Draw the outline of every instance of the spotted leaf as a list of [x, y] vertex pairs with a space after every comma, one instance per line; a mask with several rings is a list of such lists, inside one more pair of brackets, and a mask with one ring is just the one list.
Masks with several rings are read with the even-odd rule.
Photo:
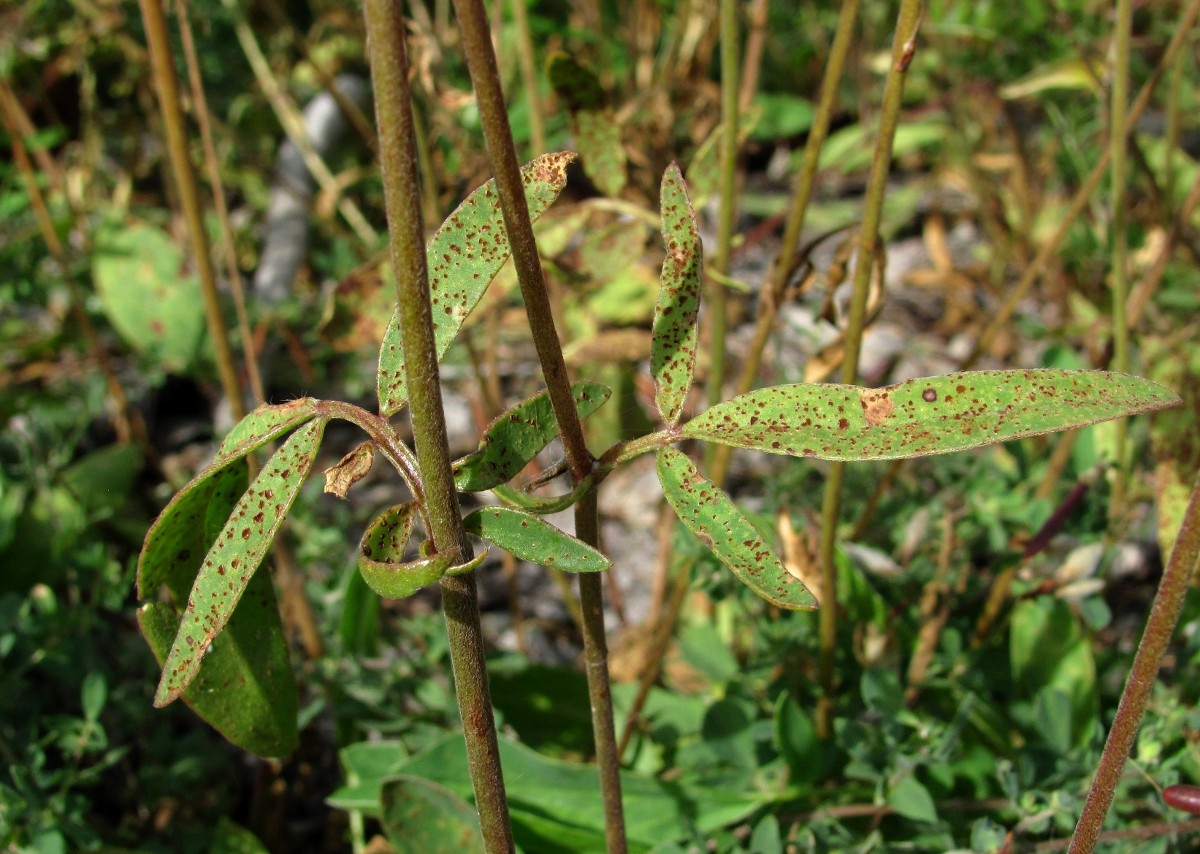
[[[507, 482], [519, 473], [559, 432], [556, 417], [547, 392], [542, 392], [519, 403], [493, 421], [488, 427], [477, 451], [455, 463], [453, 469], [456, 486], [463, 491], [484, 491]], [[572, 393], [580, 419], [586, 418], [608, 400], [612, 390], [602, 384], [589, 382], [572, 383]]]
[[204, 559], [188, 596], [179, 631], [169, 652], [155, 697], [155, 706], [162, 706], [178, 698], [195, 676], [215, 637], [221, 632], [262, 560], [310, 469], [317, 452], [326, 422], [325, 418], [319, 418], [296, 431], [272, 457], [239, 500]]
[[696, 356], [697, 329], [696, 322], [701, 295], [703, 250], [692, 206], [679, 167], [673, 162], [664, 173], [661, 188], [662, 233], [667, 252], [662, 271], [652, 335], [651, 368], [656, 387], [656, 404], [663, 420], [672, 426], [678, 422], [684, 401], [691, 386]]
[[458, 574], [475, 568], [486, 555], [486, 551], [465, 564], [455, 566], [458, 553], [424, 554], [416, 560], [404, 561], [404, 553], [414, 526], [416, 506], [411, 502], [391, 507], [374, 520], [361, 539], [357, 567], [368, 587], [382, 597], [392, 599], [405, 598], [423, 587], [436, 583], [445, 573]]
[[1084, 426], [1132, 414], [1174, 406], [1180, 401], [1173, 391], [1147, 380], [1117, 372], [1041, 370], [967, 372], [909, 381], [875, 390], [843, 385], [821, 384], [785, 385], [756, 390], [712, 407], [682, 427], [684, 437], [776, 453], [848, 461], [891, 459], [946, 453], [1038, 434]]
[[702, 476], [687, 456], [672, 448], [665, 447], [659, 450], [657, 462], [658, 475], [667, 500], [681, 520], [740, 580], [760, 596], [780, 607], [791, 609], [812, 609], [817, 607], [817, 600], [801, 581], [789, 573], [758, 530], [741, 512], [727, 495], [713, 483]]
[[591, 572], [605, 570], [611, 566], [611, 561], [596, 549], [558, 529], [535, 515], [505, 507], [485, 507], [470, 513], [464, 520], [464, 526], [467, 531], [500, 547], [520, 558], [549, 567], [574, 572]]
[[[446, 220], [426, 247], [437, 358], [441, 359], [511, 252], [494, 182], [488, 181], [469, 196]], [[390, 417], [408, 401], [401, 333], [397, 313], [393, 312], [381, 346], [377, 379], [380, 414]], [[566, 182], [566, 165], [576, 156], [569, 151], [540, 156], [522, 169], [527, 203], [531, 218], [536, 219], [554, 202]]]

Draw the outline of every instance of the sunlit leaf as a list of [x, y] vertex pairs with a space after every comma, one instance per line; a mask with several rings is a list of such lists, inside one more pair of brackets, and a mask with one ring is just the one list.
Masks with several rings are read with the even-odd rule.
[[520, 558], [552, 568], [575, 572], [589, 572], [605, 570], [611, 566], [611, 561], [599, 551], [534, 515], [506, 507], [484, 507], [473, 512], [464, 519], [464, 526], [467, 531], [497, 545]]
[[968, 372], [914, 380], [875, 390], [843, 385], [788, 385], [759, 389], [714, 406], [682, 427], [684, 437], [776, 453], [848, 461], [904, 458], [950, 452], [1070, 428], [1175, 405], [1179, 400], [1174, 392], [1147, 380], [1116, 372], [1045, 370]]
[[668, 501], [683, 523], [745, 584], [765, 599], [783, 608], [810, 609], [817, 607], [816, 599], [800, 580], [790, 574], [757, 529], [741, 512], [724, 492], [702, 476], [687, 456], [669, 447], [659, 450], [657, 465], [659, 478]]
[[583, 168], [601, 192], [610, 197], [618, 197], [626, 184], [625, 157], [619, 126], [599, 81], [595, 74], [564, 53], [556, 53], [547, 60], [547, 76], [556, 94], [568, 108], [571, 132], [580, 155]]
[[315, 458], [327, 419], [321, 417], [296, 431], [272, 457], [238, 502], [204, 560], [188, 597], [179, 631], [168, 655], [155, 698], [155, 706], [161, 706], [177, 698], [195, 676], [214, 639], [224, 627], [275, 536]]
[[417, 506], [412, 502], [391, 507], [376, 518], [364, 533], [360, 543], [357, 565], [360, 574], [370, 589], [383, 598], [401, 599], [411, 595], [420, 589], [435, 583], [448, 573], [458, 574], [476, 568], [486, 555], [486, 551], [464, 564], [456, 566], [457, 551], [424, 556], [405, 562], [405, 550], [414, 527]]
[[[475, 191], [447, 218], [426, 248], [437, 356], [441, 359], [510, 253], [498, 197], [492, 180]], [[391, 416], [408, 401], [401, 333], [397, 316], [394, 312], [381, 345], [377, 380], [381, 414]], [[527, 203], [531, 218], [536, 219], [554, 202], [566, 181], [566, 165], [576, 156], [569, 151], [540, 156], [522, 169]]]
[[[560, 432], [548, 392], [541, 392], [517, 404], [494, 420], [488, 427], [477, 451], [455, 463], [453, 469], [456, 487], [466, 492], [484, 491], [511, 480]], [[572, 393], [580, 419], [585, 418], [607, 401], [611, 393], [609, 388], [599, 383], [577, 382], [572, 384]]]
[[678, 421], [684, 401], [691, 386], [696, 356], [696, 322], [701, 294], [703, 251], [693, 211], [679, 167], [672, 162], [664, 174], [661, 186], [662, 231], [667, 253], [663, 268], [653, 327], [651, 367], [656, 386], [656, 404], [663, 420], [672, 426]]

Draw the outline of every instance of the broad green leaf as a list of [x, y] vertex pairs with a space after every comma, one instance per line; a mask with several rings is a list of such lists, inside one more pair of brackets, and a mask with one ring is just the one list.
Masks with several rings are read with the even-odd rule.
[[933, 822], [937, 821], [936, 807], [931, 796], [926, 788], [912, 776], [908, 775], [899, 780], [891, 789], [888, 799], [889, 805], [899, 814], [914, 821]]
[[662, 233], [667, 252], [663, 267], [653, 326], [651, 362], [652, 373], [656, 386], [656, 404], [663, 421], [672, 426], [678, 422], [686, 396], [691, 386], [696, 356], [696, 323], [701, 295], [703, 251], [694, 214], [678, 164], [672, 163], [664, 174], [661, 186]]
[[520, 558], [552, 568], [575, 572], [590, 572], [608, 569], [612, 562], [598, 550], [563, 532], [535, 515], [504, 507], [484, 507], [473, 512], [463, 519], [467, 531], [499, 546]]
[[294, 433], [266, 464], [251, 487], [243, 494], [205, 558], [189, 595], [179, 631], [168, 655], [155, 698], [155, 706], [162, 706], [178, 697], [195, 676], [215, 637], [221, 632], [264, 556], [308, 473], [317, 452], [326, 422], [326, 418], [319, 418]]
[[[167, 584], [180, 607], [212, 538], [201, 544], [197, 538], [205, 523], [213, 496], [213, 479], [226, 470], [235, 461], [286, 432], [315, 417], [318, 402], [310, 397], [275, 406], [262, 406], [250, 413], [226, 436], [213, 460], [174, 496], [147, 533], [139, 559], [138, 574], [138, 595], [140, 599], [153, 599], [160, 584]], [[233, 481], [225, 481], [224, 489], [237, 489]]]
[[384, 783], [381, 796], [382, 815], [381, 822], [392, 846], [400, 854], [484, 854], [484, 846], [475, 809], [457, 794], [441, 785], [418, 777], [402, 776]]
[[549, 58], [547, 64], [547, 76], [556, 94], [568, 108], [571, 132], [580, 154], [584, 170], [601, 192], [610, 197], [618, 197], [626, 185], [625, 154], [621, 141], [620, 129], [600, 83], [595, 74], [564, 53], [556, 53]]
[[[474, 192], [448, 217], [426, 247], [437, 356], [441, 359], [495, 276], [509, 256], [510, 250], [494, 181], [489, 181]], [[381, 415], [391, 416], [408, 401], [401, 333], [395, 311], [385, 333], [380, 352], [377, 383]], [[536, 219], [554, 202], [566, 181], [566, 166], [576, 156], [569, 151], [542, 155], [521, 169], [531, 218]]]
[[[455, 463], [453, 469], [456, 487], [461, 491], [470, 492], [484, 491], [511, 480], [560, 432], [548, 392], [541, 392], [519, 403], [497, 418], [489, 425], [477, 451]], [[572, 393], [580, 419], [585, 418], [607, 401], [612, 391], [599, 383], [577, 382], [572, 385]]]
[[[286, 640], [271, 579], [267, 573], [255, 573], [223, 632], [212, 641], [212, 652], [205, 657], [198, 674], [180, 696], [190, 708], [236, 746], [260, 756], [283, 757], [291, 752], [297, 741], [297, 693]], [[151, 602], [138, 611], [138, 622], [160, 665], [166, 660], [170, 647], [180, 628], [180, 611], [169, 602]]]
[[198, 278], [181, 274], [186, 267], [181, 252], [168, 235], [157, 227], [134, 224], [117, 229], [101, 229], [93, 257], [92, 273], [102, 309], [122, 338], [137, 351], [146, 355], [155, 363], [171, 370], [182, 371], [195, 364], [205, 347], [203, 303]]
[[789, 573], [755, 526], [746, 518], [725, 493], [701, 475], [686, 455], [668, 447], [659, 450], [657, 465], [659, 478], [668, 502], [685, 525], [745, 584], [765, 599], [783, 608], [810, 609], [817, 607], [816, 599], [800, 580]]
[[1044, 370], [966, 372], [909, 381], [874, 390], [852, 386], [824, 384], [785, 385], [756, 390], [712, 407], [682, 427], [682, 436], [774, 453], [849, 461], [893, 459], [946, 453], [1043, 433], [1084, 426], [1127, 415], [1170, 407], [1180, 402], [1173, 391], [1147, 380], [1117, 372]]

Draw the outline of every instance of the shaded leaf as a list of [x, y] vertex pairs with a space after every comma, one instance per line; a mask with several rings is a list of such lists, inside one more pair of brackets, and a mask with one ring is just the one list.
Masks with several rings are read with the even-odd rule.
[[[469, 492], [484, 491], [511, 480], [560, 432], [548, 392], [541, 392], [517, 404], [494, 420], [488, 427], [477, 451], [455, 463], [453, 469], [455, 484], [459, 490]], [[572, 393], [580, 419], [585, 418], [607, 401], [611, 393], [609, 388], [599, 383], [577, 382], [572, 384]]]
[[588, 489], [592, 488], [592, 479], [589, 477], [579, 484], [570, 492], [562, 495], [546, 497], [530, 495], [524, 492], [501, 485], [492, 488], [493, 493], [503, 502], [519, 509], [539, 515], [547, 515], [563, 511], [574, 505]]
[[195, 676], [215, 637], [221, 632], [264, 556], [306, 476], [316, 455], [326, 422], [322, 417], [298, 430], [269, 460], [251, 486], [240, 499], [205, 558], [189, 595], [180, 628], [169, 653], [155, 697], [155, 706], [162, 706], [178, 697]]
[[384, 783], [381, 795], [382, 816], [381, 822], [392, 846], [399, 854], [484, 854], [484, 846], [475, 809], [457, 794], [441, 785], [419, 777], [402, 776]]
[[580, 155], [584, 170], [601, 192], [610, 197], [618, 196], [626, 184], [625, 155], [620, 136], [620, 130], [599, 80], [594, 73], [566, 54], [560, 52], [552, 55], [547, 62], [547, 75], [555, 92], [568, 109], [571, 132]]
[[535, 515], [504, 507], [484, 507], [473, 512], [464, 519], [464, 526], [467, 531], [497, 545], [520, 558], [552, 568], [575, 572], [589, 572], [606, 570], [612, 562], [598, 550], [563, 532]]
[[703, 251], [694, 214], [679, 167], [673, 162], [664, 173], [661, 188], [662, 233], [667, 252], [663, 267], [653, 326], [651, 368], [656, 387], [656, 404], [663, 420], [671, 426], [678, 422], [684, 401], [691, 386], [696, 356], [696, 323], [701, 295]]
[[[510, 250], [494, 181], [489, 181], [474, 192], [448, 217], [426, 247], [437, 357], [441, 359], [495, 276], [509, 256]], [[397, 314], [393, 313], [381, 345], [377, 382], [381, 415], [391, 416], [408, 401], [401, 333]], [[540, 156], [522, 169], [527, 203], [531, 218], [536, 219], [554, 202], [566, 181], [566, 165], [576, 156], [569, 151]]]
[[1155, 463], [1155, 487], [1159, 545], [1163, 555], [1170, 555], [1175, 545], [1192, 489], [1200, 472], [1200, 435], [1194, 426], [1200, 416], [1200, 351], [1194, 346], [1192, 330], [1185, 330], [1174, 340], [1148, 336], [1143, 344], [1145, 361], [1150, 376], [1179, 390], [1184, 404], [1177, 409], [1158, 413], [1152, 420], [1150, 437]]
[[817, 600], [800, 580], [790, 574], [754, 525], [746, 518], [725, 493], [701, 475], [687, 455], [665, 446], [658, 453], [658, 473], [666, 498], [681, 520], [739, 579], [756, 593], [776, 605], [791, 609], [811, 609], [817, 607]]
[[846, 461], [892, 459], [951, 452], [1054, 431], [1083, 426], [1123, 416], [1173, 406], [1179, 401], [1174, 392], [1147, 380], [1116, 372], [1047, 370], [979, 371], [914, 380], [874, 390], [844, 385], [785, 385], [756, 390], [716, 405], [682, 426], [683, 437], [782, 454]]
[[933, 822], [937, 821], [937, 813], [935, 804], [927, 789], [910, 774], [898, 781], [891, 789], [888, 799], [889, 805], [899, 814], [914, 821]]

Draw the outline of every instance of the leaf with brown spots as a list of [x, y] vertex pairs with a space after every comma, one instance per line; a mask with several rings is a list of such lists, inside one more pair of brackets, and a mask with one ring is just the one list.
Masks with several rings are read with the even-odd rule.
[[659, 479], [668, 502], [685, 525], [745, 584], [761, 597], [780, 607], [791, 609], [814, 609], [818, 601], [799, 579], [790, 574], [759, 531], [741, 512], [727, 495], [713, 483], [702, 476], [687, 456], [669, 446], [658, 452], [657, 466]]
[[[426, 248], [437, 359], [443, 358], [467, 318], [509, 256], [510, 250], [494, 181], [489, 181], [474, 192], [446, 219]], [[401, 333], [397, 315], [394, 311], [381, 344], [377, 380], [380, 414], [390, 417], [408, 401]], [[569, 151], [540, 156], [522, 169], [527, 203], [531, 218], [536, 220], [556, 199], [566, 182], [566, 166], [576, 156]]]
[[405, 562], [404, 553], [414, 526], [416, 505], [410, 502], [392, 507], [378, 516], [367, 529], [360, 542], [357, 568], [368, 587], [383, 598], [402, 599], [435, 582], [448, 572], [456, 574], [475, 568], [482, 560], [486, 551], [460, 567], [453, 564], [460, 557], [456, 551], [423, 556], [416, 560]]
[[[454, 481], [458, 489], [465, 492], [474, 492], [487, 490], [511, 480], [559, 433], [556, 417], [547, 392], [541, 392], [517, 404], [494, 420], [488, 427], [477, 451], [453, 464]], [[572, 383], [572, 394], [580, 419], [586, 418], [608, 400], [612, 391], [603, 384], [588, 382]]]
[[663, 267], [653, 326], [651, 368], [656, 387], [656, 404], [663, 420], [672, 427], [678, 422], [684, 402], [692, 383], [696, 355], [697, 337], [696, 323], [701, 295], [703, 250], [693, 210], [682, 175], [677, 165], [673, 162], [664, 173], [661, 188], [662, 233], [667, 252]]
[[756, 390], [712, 407], [682, 427], [684, 437], [775, 453], [847, 461], [893, 459], [945, 453], [1071, 428], [1176, 405], [1180, 400], [1173, 391], [1147, 380], [1121, 373], [1043, 369], [1035, 370], [969, 372], [912, 380], [877, 390], [829, 384], [784, 385]]
[[483, 507], [470, 514], [462, 520], [466, 531], [493, 543], [520, 558], [552, 568], [575, 572], [593, 572], [608, 569], [612, 562], [596, 549], [558, 529], [549, 523], [534, 515], [506, 507]]
[[326, 418], [319, 418], [295, 432], [269, 460], [251, 486], [241, 497], [201, 564], [187, 601], [179, 631], [167, 657], [155, 698], [155, 706], [162, 706], [176, 699], [194, 678], [215, 637], [221, 632], [263, 558], [308, 473], [317, 452], [326, 422]]
[[626, 157], [621, 138], [621, 131], [607, 97], [596, 75], [567, 54], [559, 52], [550, 56], [546, 64], [547, 76], [556, 94], [567, 107], [571, 134], [579, 151], [583, 168], [599, 190], [607, 196], [617, 198], [626, 185]]

